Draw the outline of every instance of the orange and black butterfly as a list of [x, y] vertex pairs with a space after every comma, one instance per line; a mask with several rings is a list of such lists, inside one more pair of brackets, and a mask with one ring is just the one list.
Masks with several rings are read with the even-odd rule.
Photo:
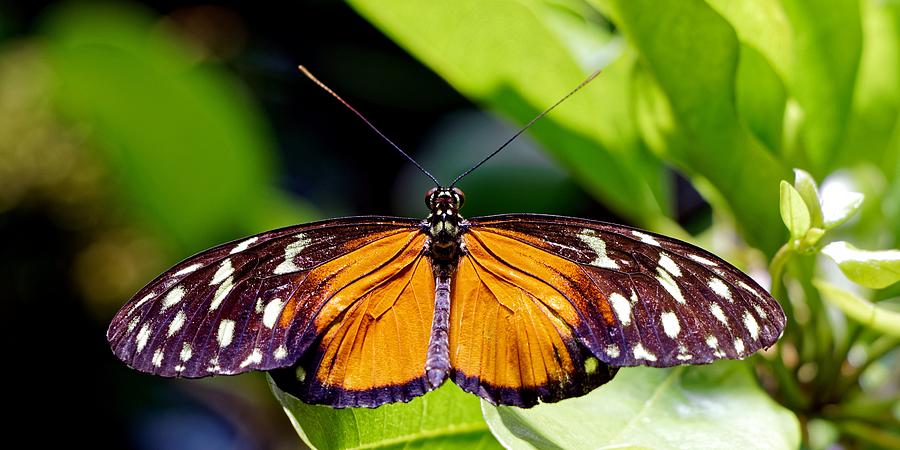
[[709, 363], [722, 358], [740, 359], [773, 344], [782, 333], [786, 318], [778, 303], [749, 276], [707, 251], [675, 239], [621, 225], [550, 215], [514, 214], [465, 219], [459, 214], [466, 198], [453, 182], [449, 187], [434, 187], [426, 195], [427, 218], [355, 217], [329, 220], [271, 231], [215, 247], [178, 263], [138, 292], [115, 316], [106, 335], [117, 357], [139, 371], [170, 377], [198, 377], [235, 374], [252, 370], [272, 371], [277, 383], [305, 402], [340, 407], [374, 407], [391, 402], [407, 401], [438, 387], [448, 379], [492, 403], [526, 407], [585, 394], [612, 379], [618, 367], [641, 365], [660, 367]]

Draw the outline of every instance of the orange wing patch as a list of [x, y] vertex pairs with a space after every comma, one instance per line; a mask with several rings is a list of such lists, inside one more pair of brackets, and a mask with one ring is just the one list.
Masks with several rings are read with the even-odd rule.
[[[309, 286], [319, 285], [319, 289], [299, 289], [291, 301], [293, 315], [301, 311], [311, 298], [328, 298], [317, 314], [310, 331], [316, 338], [312, 353], [300, 362], [300, 385], [306, 402], [323, 403], [338, 407], [374, 406], [387, 402], [406, 401], [429, 390], [425, 377], [425, 362], [434, 310], [435, 283], [430, 262], [424, 254], [425, 235], [418, 231], [386, 238], [314, 269], [302, 284]], [[281, 322], [293, 320], [286, 307]]]
[[470, 230], [464, 237], [467, 253], [461, 260], [454, 276], [451, 295], [449, 342], [452, 377], [459, 386], [494, 403], [532, 406], [539, 400], [549, 402], [586, 393], [609, 380], [615, 371], [593, 358], [576, 339], [575, 330], [582, 328], [583, 321], [572, 301], [581, 301], [582, 293], [575, 291], [570, 280], [581, 272], [575, 264], [499, 234]]

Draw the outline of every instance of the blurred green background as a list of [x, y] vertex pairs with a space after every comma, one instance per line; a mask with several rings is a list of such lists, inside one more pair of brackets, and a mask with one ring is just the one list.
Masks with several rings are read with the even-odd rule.
[[[296, 64], [305, 64], [441, 180], [447, 182], [505, 141], [519, 126], [566, 93], [592, 71], [605, 66], [605, 73], [460, 185], [467, 192], [466, 216], [512, 212], [543, 212], [627, 223], [674, 235], [709, 248], [767, 283], [767, 262], [789, 237], [779, 217], [779, 180], [793, 180], [792, 168], [801, 167], [827, 186], [866, 193], [860, 215], [836, 234], [868, 249], [896, 247], [900, 234], [900, 137], [897, 114], [900, 103], [900, 7], [896, 1], [833, 1], [826, 7], [800, 0], [647, 2], [553, 0], [506, 2], [321, 1], [291, 3], [230, 2], [0, 3], [0, 278], [9, 305], [10, 367], [25, 386], [13, 389], [20, 421], [48, 431], [32, 438], [41, 443], [80, 441], [123, 448], [294, 448], [298, 440], [260, 374], [189, 381], [165, 380], [131, 371], [113, 357], [104, 338], [111, 315], [140, 287], [178, 260], [215, 244], [273, 228], [328, 217], [365, 214], [424, 216], [423, 195], [430, 182], [349, 112], [297, 72]], [[802, 416], [815, 417], [829, 404], [791, 405], [771, 382], [765, 388]], [[817, 269], [813, 260], [791, 272], [806, 280], [788, 288], [803, 292], [816, 269], [840, 278], [837, 270]], [[897, 285], [871, 294], [896, 307]], [[802, 375], [803, 357], [802, 353], [791, 370]], [[830, 427], [821, 442], [838, 441]], [[897, 383], [883, 395], [897, 399]], [[896, 351], [889, 362], [896, 372]]]

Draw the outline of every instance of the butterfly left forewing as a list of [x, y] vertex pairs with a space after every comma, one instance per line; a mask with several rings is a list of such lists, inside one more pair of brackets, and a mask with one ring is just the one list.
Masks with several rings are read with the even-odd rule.
[[580, 340], [601, 360], [614, 366], [647, 365], [663, 367], [672, 365], [706, 363], [723, 358], [743, 358], [759, 349], [769, 347], [780, 337], [785, 321], [783, 312], [775, 300], [749, 277], [718, 257], [684, 242], [627, 227], [579, 219], [537, 215], [507, 215], [472, 219], [465, 239], [482, 241], [495, 257], [529, 269], [536, 277], [550, 280], [578, 311], [581, 322], [572, 324]]
[[164, 376], [199, 377], [220, 374], [232, 374], [254, 369], [265, 370], [292, 365], [316, 339], [318, 330], [313, 326], [320, 310], [330, 297], [327, 281], [336, 275], [315, 269], [354, 252], [393, 238], [398, 242], [407, 242], [421, 233], [417, 221], [409, 219], [377, 218], [353, 218], [326, 221], [268, 232], [222, 245], [189, 258], [161, 275], [136, 294], [114, 317], [107, 334], [114, 353], [121, 359], [138, 370]]

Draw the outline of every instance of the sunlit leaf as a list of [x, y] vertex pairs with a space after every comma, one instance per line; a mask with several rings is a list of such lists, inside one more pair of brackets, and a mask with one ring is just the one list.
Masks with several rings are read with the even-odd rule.
[[802, 113], [800, 136], [800, 145], [809, 162], [809, 168], [814, 175], [823, 176], [831, 167], [833, 156], [844, 134], [850, 111], [857, 70], [860, 59], [862, 35], [859, 4], [857, 0], [835, 0], [828, 3], [826, 8], [821, 2], [814, 0], [782, 0], [782, 4], [793, 33], [793, 62], [787, 84], [792, 96], [797, 99]]
[[451, 383], [407, 403], [387, 404], [375, 409], [355, 408], [337, 409], [325, 406], [305, 404], [279, 389], [273, 380], [269, 378], [270, 387], [302, 440], [312, 448], [321, 450], [358, 448], [375, 449], [451, 449], [464, 448], [473, 450], [502, 448], [490, 432], [482, 416], [478, 398], [461, 390]]
[[867, 287], [879, 289], [886, 287], [900, 280], [900, 250], [890, 250], [870, 251], [858, 249], [846, 242], [840, 241], [829, 243], [821, 251], [837, 263], [843, 273], [850, 279], [856, 283]]
[[[787, 178], [787, 170], [778, 159], [754, 138], [736, 115], [735, 91], [740, 45], [733, 28], [704, 2], [697, 0], [673, 2], [611, 0], [595, 2], [609, 15], [638, 53], [645, 80], [636, 86], [639, 105], [645, 105], [638, 113], [642, 131], [650, 146], [665, 159], [674, 163], [690, 176], [707, 180], [724, 200], [715, 206], [731, 209], [749, 242], [771, 254], [783, 243], [785, 232], [779, 225], [778, 212], [766, 206], [777, 203], [779, 180]], [[653, 89], [659, 98], [640, 99]]]
[[822, 205], [823, 222], [826, 229], [831, 229], [843, 223], [853, 216], [860, 208], [865, 196], [861, 193], [850, 191], [840, 182], [828, 183], [824, 185], [820, 196]]
[[860, 1], [864, 39], [861, 59], [852, 100], [852, 112], [841, 151], [835, 152], [835, 165], [847, 166], [860, 162], [872, 162], [888, 176], [897, 176], [896, 172], [892, 175], [900, 148], [896, 139], [900, 123], [897, 118], [900, 111], [900, 41], [900, 1], [864, 0]]
[[851, 318], [868, 327], [891, 335], [900, 337], [900, 312], [889, 310], [860, 297], [853, 293], [821, 279], [817, 279], [812, 282], [820, 292], [825, 300], [836, 306]]
[[792, 239], [800, 239], [810, 230], [810, 214], [806, 204], [798, 191], [786, 181], [782, 181], [780, 186], [781, 190], [780, 211], [783, 222], [791, 234]]
[[739, 362], [723, 362], [705, 367], [664, 369], [640, 367], [624, 369], [608, 384], [583, 397], [571, 399], [555, 404], [542, 404], [530, 409], [495, 407], [483, 402], [485, 417], [495, 435], [509, 449], [581, 449], [642, 448], [663, 449], [688, 448], [797, 449], [800, 441], [798, 420], [790, 411], [777, 404], [758, 386], [747, 365]]
[[[622, 48], [610, 36], [598, 14], [578, 2], [546, 2], [535, 0], [496, 2], [465, 0], [450, 2], [426, 2], [407, 0], [355, 0], [350, 3], [361, 14], [468, 97], [523, 124], [564, 95], [593, 71], [606, 65]], [[618, 213], [636, 222], [651, 226], [670, 209], [665, 175], [658, 160], [644, 148], [635, 130], [630, 109], [630, 73], [634, 61], [634, 57], [616, 62], [588, 86], [534, 126], [529, 133], [588, 189]]]

